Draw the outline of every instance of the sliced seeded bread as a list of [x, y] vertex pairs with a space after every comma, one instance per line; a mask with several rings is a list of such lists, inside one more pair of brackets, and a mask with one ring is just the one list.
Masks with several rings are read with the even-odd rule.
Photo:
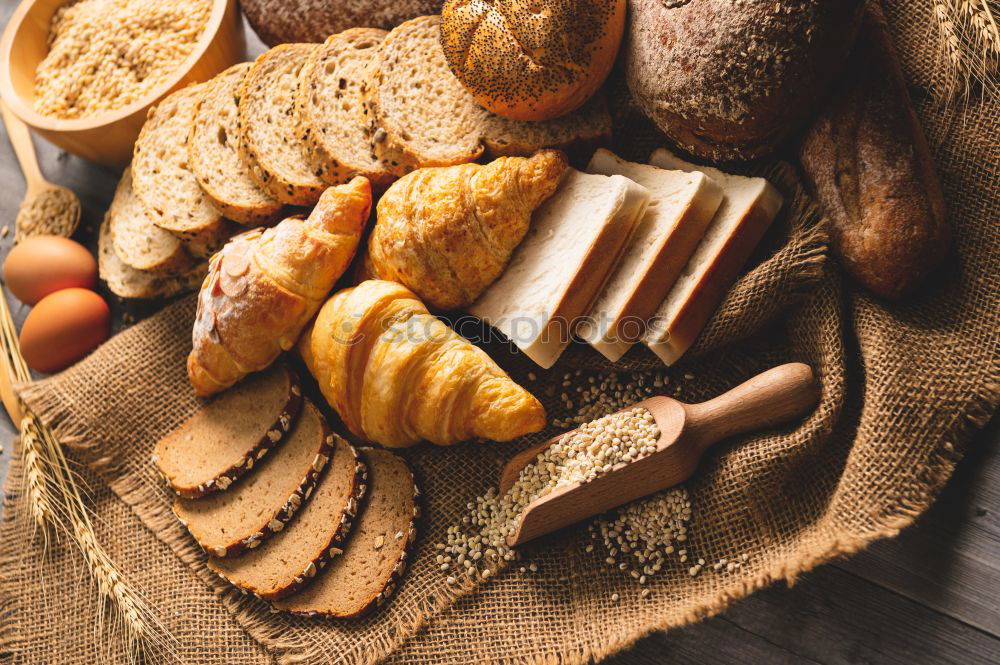
[[300, 129], [297, 104], [300, 73], [310, 58], [321, 46], [314, 44], [283, 44], [264, 53], [257, 59], [243, 81], [239, 94], [239, 111], [240, 153], [256, 182], [278, 200], [288, 204], [306, 206], [315, 204], [327, 185], [322, 178], [326, 169], [314, 167], [310, 162], [306, 146], [308, 137], [305, 130]]
[[257, 465], [253, 472], [242, 478], [226, 491], [216, 493], [197, 499], [177, 498], [174, 504], [174, 513], [205, 551], [217, 557], [235, 555], [257, 547], [267, 538], [280, 531], [312, 493], [320, 473], [333, 454], [334, 435], [315, 406], [306, 401], [288, 440]]
[[177, 237], [153, 224], [133, 190], [131, 168], [126, 168], [118, 185], [108, 213], [108, 221], [114, 249], [121, 261], [135, 269], [164, 274], [177, 274], [189, 269], [196, 263]]
[[209, 559], [209, 567], [230, 583], [265, 600], [275, 600], [291, 594], [307, 584], [335, 558], [342, 553], [367, 485], [365, 465], [361, 462], [354, 448], [343, 438], [335, 436], [335, 451], [311, 498], [291, 523], [264, 546], [238, 557]]
[[392, 166], [398, 176], [418, 167], [450, 165], [473, 161], [486, 151], [493, 155], [529, 155], [542, 148], [558, 148], [578, 153], [586, 146], [594, 147], [610, 138], [611, 120], [603, 99], [598, 97], [579, 111], [564, 117], [544, 122], [521, 122], [497, 117], [479, 106], [449, 68], [440, 41], [440, 16], [423, 16], [403, 23], [390, 32], [372, 59], [364, 92], [373, 124], [372, 138], [374, 153]]
[[101, 279], [105, 281], [110, 291], [120, 298], [129, 299], [141, 299], [166, 298], [198, 288], [207, 274], [208, 265], [206, 261], [200, 261], [187, 271], [176, 276], [169, 276], [138, 270], [124, 263], [114, 250], [108, 217], [106, 216], [100, 227], [99, 236], [99, 272]]
[[153, 223], [183, 239], [192, 255], [207, 258], [222, 245], [232, 232], [232, 226], [222, 216], [219, 210], [204, 193], [189, 168], [187, 142], [190, 127], [197, 105], [208, 86], [203, 83], [183, 88], [171, 94], [151, 110], [135, 145], [132, 165], [133, 189]]
[[355, 175], [362, 175], [369, 179], [376, 190], [385, 189], [394, 178], [391, 170], [374, 155], [371, 143], [371, 126], [361, 90], [366, 83], [367, 69], [373, 55], [386, 36], [386, 31], [369, 28], [353, 28], [329, 37], [304, 68], [299, 93], [299, 111], [304, 135], [308, 136], [307, 147], [312, 165], [323, 169], [325, 180], [332, 185], [346, 182]]
[[245, 62], [229, 68], [210, 81], [206, 92], [198, 104], [190, 129], [188, 141], [189, 165], [203, 191], [227, 218], [251, 226], [265, 225], [275, 220], [282, 210], [282, 204], [257, 184], [238, 152], [239, 135], [238, 126], [238, 91], [253, 63]]
[[332, 561], [313, 583], [296, 593], [274, 603], [276, 608], [300, 614], [345, 618], [358, 617], [383, 604], [397, 587], [405, 571], [407, 558], [416, 537], [416, 523], [420, 513], [418, 502], [419, 492], [410, 469], [402, 459], [383, 449], [366, 448], [361, 450], [368, 472], [368, 496], [362, 511], [344, 548], [343, 554]]
[[187, 498], [197, 498], [216, 491], [225, 490], [237, 479], [252, 469], [269, 451], [280, 443], [291, 429], [301, 409], [302, 393], [297, 374], [286, 365], [276, 364], [264, 372], [249, 377], [208, 404], [176, 430], [158, 442], [154, 451], [153, 459], [163, 477], [178, 495]]

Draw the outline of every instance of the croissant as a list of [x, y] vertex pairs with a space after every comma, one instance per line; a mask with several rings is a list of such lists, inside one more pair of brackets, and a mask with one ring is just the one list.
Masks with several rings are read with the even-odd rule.
[[475, 164], [419, 169], [400, 179], [387, 190], [377, 206], [377, 222], [371, 235], [365, 260], [365, 269], [370, 277], [396, 281], [410, 288], [429, 306], [443, 310], [454, 309], [471, 304], [501, 273], [528, 229], [533, 211], [556, 190], [568, 162], [560, 151], [546, 150], [529, 157], [502, 157], [486, 165]]
[[397, 283], [370, 279], [357, 286], [340, 291], [324, 304], [311, 328], [303, 334], [298, 349], [324, 396], [354, 435], [390, 447], [408, 447], [424, 439], [444, 446], [475, 437], [503, 441], [541, 430], [546, 424], [545, 410], [537, 399], [516, 383], [482, 350], [468, 342], [430, 313], [411, 290]]
[[249, 373], [265, 369], [283, 351], [293, 347], [306, 324], [313, 316], [353, 258], [371, 208], [371, 188], [366, 178], [358, 177], [349, 183], [326, 190], [308, 218], [297, 216], [288, 218], [271, 228], [252, 230], [235, 237], [211, 259], [208, 274], [201, 288], [193, 331], [193, 348], [187, 360], [188, 379], [198, 395], [206, 396], [225, 389]]

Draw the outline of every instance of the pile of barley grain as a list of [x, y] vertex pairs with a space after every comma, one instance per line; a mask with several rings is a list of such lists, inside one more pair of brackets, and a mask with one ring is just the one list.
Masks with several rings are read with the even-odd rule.
[[494, 488], [468, 505], [470, 514], [463, 518], [462, 523], [448, 528], [447, 542], [438, 544], [437, 562], [443, 572], [449, 573], [448, 581], [453, 584], [459, 581], [457, 575], [478, 575], [487, 579], [500, 561], [511, 561], [516, 554], [506, 545], [506, 539], [516, 528], [521, 515], [528, 504], [560, 487], [579, 482], [588, 482], [609, 471], [617, 464], [636, 460], [655, 451], [659, 432], [651, 413], [647, 409], [634, 408], [605, 416], [565, 434], [524, 469], [509, 492], [501, 497]]
[[40, 114], [62, 118], [82, 118], [122, 108], [136, 101], [169, 78], [192, 52], [207, 23], [212, 7], [211, 0], [175, 0], [171, 2], [152, 0], [77, 0], [61, 7], [55, 12], [50, 26], [48, 55], [39, 63], [35, 77], [35, 110]]

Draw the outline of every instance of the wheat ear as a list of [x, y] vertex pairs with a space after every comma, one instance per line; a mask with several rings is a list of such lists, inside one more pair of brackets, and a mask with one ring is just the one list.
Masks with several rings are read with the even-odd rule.
[[939, 47], [944, 63], [945, 91], [947, 99], [968, 97], [974, 87], [979, 87], [989, 96], [995, 98], [1000, 92], [997, 74], [1000, 67], [1000, 36], [996, 16], [1000, 11], [1000, 4], [995, 0], [933, 0], [933, 14], [939, 34]]

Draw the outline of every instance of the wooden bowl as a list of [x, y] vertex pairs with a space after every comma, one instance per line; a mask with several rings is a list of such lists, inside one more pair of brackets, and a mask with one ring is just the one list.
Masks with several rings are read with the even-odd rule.
[[51, 19], [57, 8], [68, 0], [23, 0], [9, 21], [0, 40], [0, 95], [19, 118], [51, 142], [69, 152], [101, 164], [117, 167], [125, 166], [131, 159], [133, 147], [151, 106], [173, 91], [190, 83], [207, 80], [232, 65], [245, 59], [246, 43], [242, 21], [236, 0], [213, 0], [213, 7], [205, 28], [192, 52], [169, 78], [142, 98], [129, 105], [116, 110], [78, 119], [62, 119], [34, 112], [34, 77], [38, 65], [48, 52], [48, 36]]

